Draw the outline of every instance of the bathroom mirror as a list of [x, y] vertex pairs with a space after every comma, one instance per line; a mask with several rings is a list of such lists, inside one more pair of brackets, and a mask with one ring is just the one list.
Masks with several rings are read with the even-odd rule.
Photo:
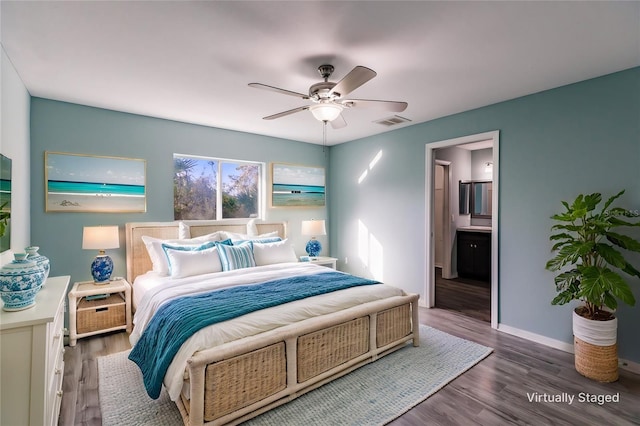
[[469, 209], [470, 205], [471, 182], [467, 182], [459, 181], [459, 215], [466, 215], [470, 213]]
[[472, 183], [471, 198], [471, 218], [491, 218], [492, 214], [492, 181], [476, 181]]

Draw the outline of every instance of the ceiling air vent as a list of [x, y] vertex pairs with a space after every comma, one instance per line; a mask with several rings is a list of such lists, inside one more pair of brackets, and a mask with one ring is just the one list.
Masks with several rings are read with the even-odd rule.
[[412, 120], [396, 115], [389, 117], [379, 120], [374, 121], [374, 122], [388, 127], [407, 122], [409, 122]]

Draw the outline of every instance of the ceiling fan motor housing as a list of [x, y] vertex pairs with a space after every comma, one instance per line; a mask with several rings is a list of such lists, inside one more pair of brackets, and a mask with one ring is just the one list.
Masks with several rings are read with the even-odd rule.
[[324, 100], [334, 100], [340, 97], [340, 93], [335, 93], [329, 94], [330, 90], [337, 84], [333, 82], [326, 81], [318, 83], [312, 85], [309, 90], [309, 97], [313, 100], [317, 102]]

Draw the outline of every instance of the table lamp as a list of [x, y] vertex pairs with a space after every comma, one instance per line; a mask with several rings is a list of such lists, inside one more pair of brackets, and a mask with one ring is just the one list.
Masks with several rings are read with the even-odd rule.
[[321, 243], [314, 237], [321, 235], [326, 235], [325, 220], [310, 220], [308, 221], [302, 221], [302, 235], [310, 235], [311, 238], [306, 245], [306, 251], [310, 257], [317, 257], [320, 253], [322, 249]]
[[105, 284], [109, 282], [113, 269], [113, 262], [111, 258], [105, 254], [105, 249], [119, 248], [119, 237], [118, 226], [97, 226], [93, 227], [83, 227], [83, 238], [82, 249], [98, 249], [100, 253], [96, 256], [91, 265], [91, 273], [96, 284]]

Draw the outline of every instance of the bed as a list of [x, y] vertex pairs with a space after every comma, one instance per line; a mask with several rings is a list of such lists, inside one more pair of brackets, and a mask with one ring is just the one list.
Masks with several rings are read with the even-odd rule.
[[[163, 382], [180, 411], [185, 425], [211, 425], [238, 424], [327, 383], [410, 343], [418, 347], [418, 296], [386, 285], [359, 285], [246, 314], [237, 319], [214, 324], [195, 334], [182, 344], [163, 377]], [[164, 303], [155, 298], [160, 294], [182, 294], [193, 291], [204, 292], [200, 286], [226, 287], [233, 283], [268, 281], [265, 277], [283, 277], [293, 274], [309, 279], [332, 278], [332, 274], [340, 274], [339, 278], [351, 279], [345, 275], [321, 266], [298, 262], [269, 264], [265, 262], [252, 268], [159, 280], [171, 283], [159, 290], [148, 284], [154, 281], [154, 264], [147, 249], [150, 240], [170, 241], [205, 238], [215, 235], [233, 235], [254, 241], [256, 260], [260, 251], [256, 247], [281, 246], [280, 242], [265, 242], [263, 237], [286, 241], [286, 223], [256, 223], [250, 233], [244, 223], [208, 221], [126, 223], [127, 279], [133, 284], [134, 316], [133, 353], [154, 316], [155, 310]]]

